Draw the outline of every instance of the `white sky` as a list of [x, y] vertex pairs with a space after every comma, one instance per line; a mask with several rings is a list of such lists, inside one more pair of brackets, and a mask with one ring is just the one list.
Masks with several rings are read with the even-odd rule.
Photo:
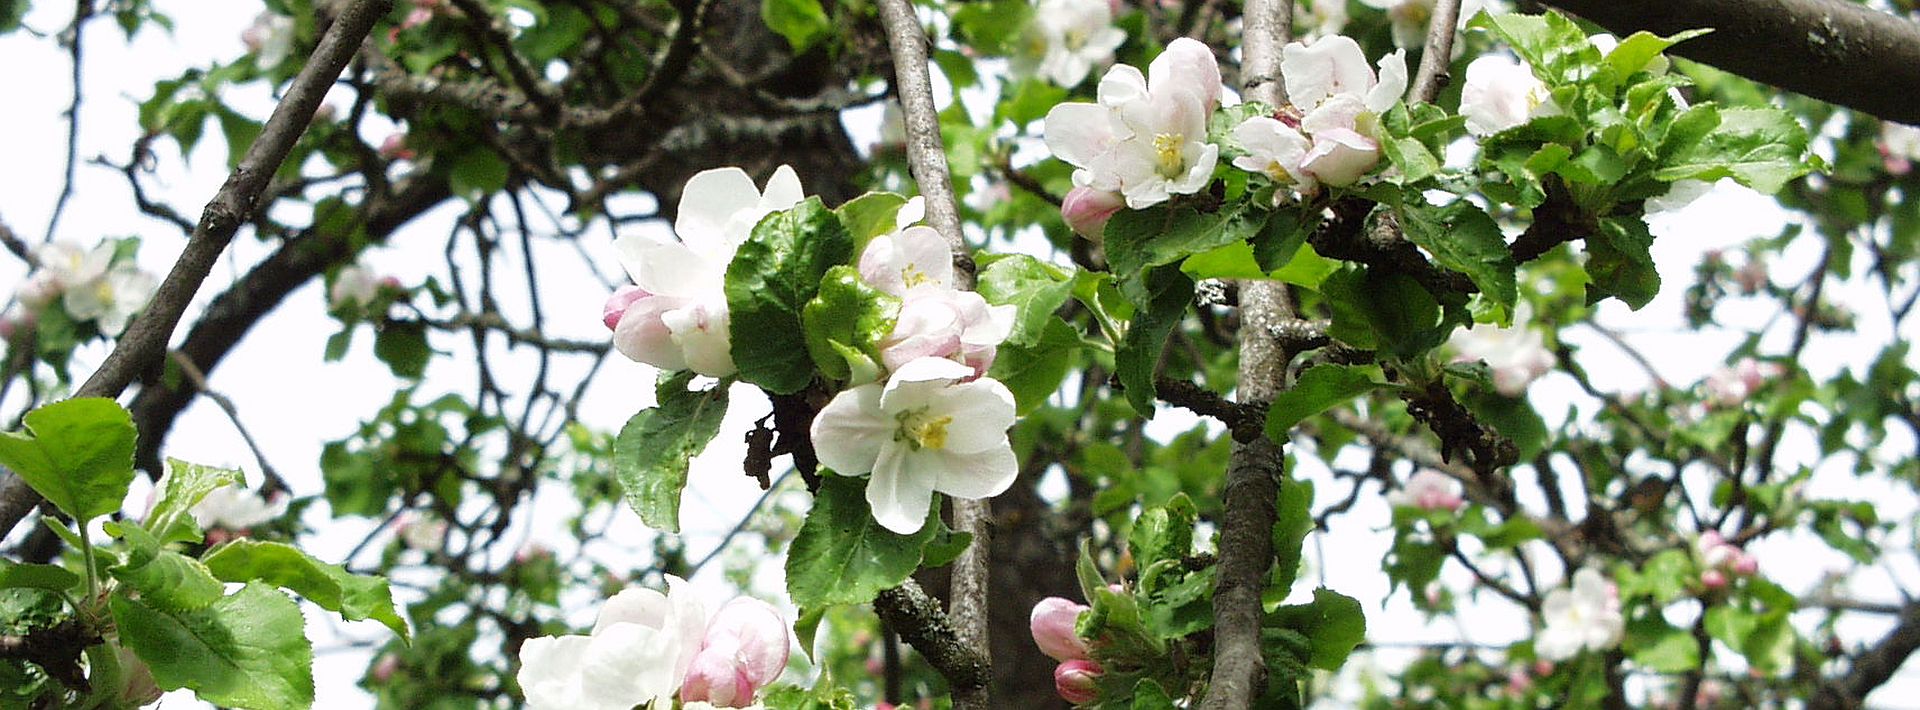
[[[398, 383], [372, 356], [369, 333], [362, 330], [345, 362], [322, 363], [323, 342], [338, 328], [325, 314], [322, 289], [310, 285], [293, 294], [213, 375], [213, 386], [230, 397], [275, 466], [302, 496], [321, 492], [317, 463], [322, 443], [345, 436], [391, 396]], [[1777, 233], [1783, 216], [1767, 198], [1737, 188], [1717, 190], [1684, 212], [1655, 219], [1655, 257], [1669, 288], [1637, 314], [1611, 301], [1600, 317], [1652, 358], [1666, 380], [1683, 387], [1717, 368], [1739, 337], [1726, 332], [1685, 332], [1681, 293], [1702, 250], [1736, 247], [1749, 238]], [[124, 160], [138, 130], [132, 112], [158, 79], [243, 52], [237, 37], [257, 12], [251, 4], [156, 1], [178, 24], [172, 36], [150, 29], [129, 46], [109, 19], [90, 25], [80, 156]], [[0, 218], [31, 243], [44, 234], [64, 156], [68, 59], [51, 42], [18, 33], [0, 39], [0, 66], [14, 67], [0, 152], [10, 169], [0, 174]], [[1460, 623], [1429, 623], [1400, 595], [1386, 602], [1387, 582], [1378, 563], [1392, 541], [1378, 529], [1389, 518], [1385, 502], [1369, 495], [1320, 543], [1326, 554], [1306, 576], [1363, 601], [1375, 642], [1458, 641], [1501, 644], [1527, 636], [1527, 619], [1513, 608], [1491, 600]], [[690, 555], [698, 559], [759, 495], [738, 473], [740, 434], [766, 407], [751, 387], [739, 386], [723, 432], [696, 464], [684, 509]], [[58, 237], [90, 244], [103, 237], [142, 236], [142, 266], [163, 273], [185, 241], [172, 227], [137, 214], [123, 177], [110, 169], [83, 164]], [[542, 284], [549, 334], [580, 339], [605, 338], [599, 308], [606, 292], [566, 251], [548, 244]], [[220, 132], [211, 129], [185, 165], [169, 140], [158, 143], [159, 170], [147, 182], [153, 195], [192, 218], [226, 176]], [[257, 472], [257, 466], [223, 413], [205, 402], [194, 405], [176, 424], [166, 455]], [[445, 268], [439, 252], [454, 212], [444, 208], [411, 225], [365, 263], [412, 285]], [[605, 366], [582, 412], [588, 424], [609, 432], [651, 401], [652, 370], [616, 357]], [[1851, 563], [1811, 539], [1787, 539], [1756, 546], [1763, 572], [1795, 592], [1809, 589], [1823, 573], [1852, 571]], [[320, 656], [317, 707], [357, 707], [369, 702], [355, 684], [367, 662], [364, 652], [335, 652], [331, 625], [310, 614]], [[1892, 335], [1883, 319], [1864, 314], [1854, 335], [1822, 336], [1803, 361], [1818, 379], [1844, 366], [1858, 372]], [[1636, 392], [1650, 383], [1644, 372], [1586, 328], [1568, 328], [1561, 336], [1579, 346], [1601, 389]], [[1854, 570], [1850, 587], [1866, 601], [1896, 601], [1890, 578], [1920, 589], [1920, 574], [1910, 546], [1895, 543], [1883, 566]], [[1864, 485], [1839, 470], [1817, 476], [1813, 491], [1840, 497], [1877, 499], [1883, 519], [1909, 520], [1915, 507], [1910, 491]], [[548, 486], [508, 539], [534, 538], [569, 552], [558, 527], [575, 508], [559, 486]], [[329, 532], [305, 542], [324, 559], [339, 560], [373, 525], [374, 521], [330, 521], [317, 510], [307, 521]], [[244, 231], [200, 293], [203, 302], [270, 250]], [[1570, 378], [1555, 374], [1535, 384], [1531, 395], [1552, 425], [1572, 403], [1593, 411]], [[470, 390], [471, 366], [439, 359], [428, 392]], [[1777, 283], [1798, 282], [1819, 256], [1808, 243], [1772, 265]], [[1876, 707], [1918, 707], [1910, 677], [1904, 677], [1871, 698]], [[56, 31], [67, 23], [66, 5], [42, 2], [26, 19], [34, 30]], [[619, 274], [606, 232], [602, 228], [585, 240], [602, 273]], [[1769, 313], [1745, 303], [1721, 309], [1725, 323], [1756, 327]], [[1302, 475], [1318, 479], [1322, 506], [1346, 490], [1303, 456]], [[644, 541], [649, 534], [631, 512], [620, 510], [612, 539]], [[230, 95], [232, 104], [263, 117], [270, 97], [257, 87]], [[1837, 290], [1836, 296], [1872, 315], [1883, 298], [1870, 289]], [[1886, 624], [1858, 617], [1841, 627], [1848, 641], [1870, 639]], [[25, 274], [16, 260], [0, 258], [0, 292], [9, 292]], [[1183, 431], [1193, 420], [1174, 410], [1154, 420], [1155, 432]], [[97, 344], [78, 354], [73, 371], [82, 378], [106, 353]], [[773, 565], [755, 581], [760, 596], [779, 597], [779, 569]], [[732, 593], [714, 566], [695, 581], [721, 598]], [[1763, 342], [1762, 353], [1781, 353], [1789, 335], [1777, 326]], [[343, 630], [350, 638], [379, 639], [385, 630], [362, 622]], [[592, 600], [568, 598], [576, 624], [591, 621]], [[1782, 453], [1794, 460], [1812, 462], [1811, 442], [1800, 439]], [[1910, 452], [1913, 444], [1897, 429], [1886, 443], [1887, 451]], [[864, 134], [878, 121], [871, 111], [849, 119]], [[646, 547], [638, 541], [629, 550], [601, 549], [595, 554], [612, 560]], [[1381, 651], [1379, 663], [1392, 668], [1412, 654]], [[1464, 571], [1450, 567], [1447, 578], [1459, 589], [1468, 581]], [[170, 696], [165, 707], [191, 707], [194, 701]], [[18, 409], [17, 393], [0, 411]]]

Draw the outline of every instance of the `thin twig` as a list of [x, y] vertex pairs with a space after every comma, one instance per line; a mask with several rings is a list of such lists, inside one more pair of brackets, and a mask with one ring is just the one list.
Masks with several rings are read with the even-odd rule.
[[291, 492], [290, 488], [268, 460], [264, 452], [243, 423], [236, 406], [229, 397], [211, 388], [205, 375], [193, 361], [183, 353], [175, 351], [171, 353], [173, 361], [200, 394], [212, 401], [224, 412], [255, 458], [261, 469], [265, 484], [260, 492], [264, 495], [279, 492]]
[[44, 241], [52, 241], [66, 206], [73, 194], [75, 182], [80, 114], [83, 97], [83, 44], [82, 39], [85, 23], [95, 15], [93, 0], [76, 0], [75, 14], [65, 38], [68, 44], [71, 66], [71, 84], [72, 98], [67, 111], [67, 138], [62, 189], [56, 199], [49, 221]]

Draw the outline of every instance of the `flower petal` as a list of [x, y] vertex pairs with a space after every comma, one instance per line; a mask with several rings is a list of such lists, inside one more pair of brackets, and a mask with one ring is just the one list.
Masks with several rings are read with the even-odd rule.
[[840, 392], [817, 414], [810, 428], [810, 433], [819, 462], [841, 475], [858, 476], [872, 471], [884, 445], [891, 441], [897, 425], [881, 409], [882, 385], [877, 383], [859, 386]]
[[1409, 80], [1405, 49], [1400, 49], [1381, 58], [1378, 63], [1378, 82], [1367, 92], [1365, 103], [1368, 109], [1376, 113], [1383, 113], [1400, 101], [1407, 91]]
[[595, 635], [615, 623], [633, 623], [652, 628], [662, 628], [673, 610], [666, 595], [652, 589], [640, 587], [628, 587], [610, 598], [601, 606], [593, 631]]
[[884, 527], [898, 534], [909, 535], [917, 532], [924, 526], [931, 503], [937, 473], [920, 469], [928, 464], [926, 452], [912, 452], [905, 445], [891, 444], [883, 446], [866, 489], [866, 496], [876, 520]]
[[[761, 192], [747, 173], [738, 167], [723, 167], [700, 172], [688, 180], [683, 189], [673, 230], [684, 242], [706, 246], [723, 242], [729, 225], [736, 213], [756, 208], [762, 201]], [[793, 191], [797, 193], [798, 183], [790, 168], [785, 168], [786, 179], [778, 171], [768, 187], [786, 191], [788, 178], [792, 181]]]
[[1183, 37], [1174, 40], [1149, 64], [1147, 85], [1157, 92], [1166, 88], [1184, 88], [1197, 92], [1208, 113], [1217, 105], [1221, 90], [1221, 76], [1218, 64], [1211, 50], [1204, 44], [1190, 38]]
[[1015, 421], [1015, 401], [1009, 390], [999, 381], [989, 378], [982, 378], [973, 381], [954, 385], [941, 392], [930, 411], [930, 415], [953, 417], [946, 430], [945, 452], [971, 453], [1007, 445], [1007, 432]]
[[960, 498], [981, 499], [997, 496], [1011, 486], [1018, 474], [1018, 461], [1009, 444], [1004, 443], [1000, 446], [969, 454], [943, 450], [937, 454], [939, 469], [935, 490]]
[[1076, 167], [1087, 168], [1101, 155], [1107, 152], [1115, 141], [1109, 109], [1098, 104], [1070, 102], [1060, 104], [1051, 109], [1044, 120], [1043, 131], [1044, 141], [1053, 155]]
[[582, 697], [580, 670], [585, 656], [592, 641], [591, 637], [582, 635], [567, 635], [556, 637], [539, 637], [526, 640], [522, 645], [519, 652], [521, 667], [516, 677], [529, 707], [533, 710], [576, 710], [581, 707]]
[[671, 332], [662, 319], [664, 312], [684, 306], [686, 300], [667, 296], [651, 296], [637, 301], [629, 305], [616, 324], [613, 335], [613, 343], [619, 352], [630, 359], [666, 370], [684, 370], [687, 365], [680, 346], [674, 342]]

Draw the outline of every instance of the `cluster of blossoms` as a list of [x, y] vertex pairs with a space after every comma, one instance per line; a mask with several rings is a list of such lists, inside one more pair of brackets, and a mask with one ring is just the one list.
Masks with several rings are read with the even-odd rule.
[[1541, 611], [1545, 624], [1535, 639], [1535, 651], [1542, 659], [1557, 662], [1573, 658], [1583, 650], [1602, 651], [1616, 646], [1624, 639], [1625, 624], [1617, 588], [1598, 571], [1584, 567], [1574, 574], [1571, 587], [1551, 590], [1545, 598]]
[[16, 291], [15, 299], [24, 311], [6, 316], [8, 335], [33, 327], [47, 308], [57, 300], [66, 315], [76, 322], [93, 322], [101, 334], [118, 336], [132, 317], [145, 307], [158, 287], [158, 278], [138, 268], [131, 258], [116, 258], [118, 244], [109, 240], [89, 250], [68, 242], [58, 241], [39, 247], [34, 254], [39, 266]]
[[1380, 164], [1381, 156], [1377, 117], [1399, 103], [1409, 84], [1404, 49], [1385, 56], [1378, 63], [1378, 72], [1368, 65], [1360, 46], [1350, 38], [1337, 35], [1320, 38], [1311, 44], [1291, 43], [1282, 49], [1282, 73], [1291, 106], [1275, 116], [1255, 116], [1235, 127], [1233, 136], [1248, 153], [1234, 160], [1234, 166], [1263, 175], [1307, 198], [1319, 192], [1320, 186], [1341, 187], [1352, 185]]
[[[1077, 168], [1072, 177], [1078, 196], [1069, 195], [1070, 203], [1096, 201], [1116, 205], [1123, 199], [1127, 208], [1142, 209], [1167, 201], [1171, 195], [1196, 194], [1210, 182], [1220, 147], [1208, 141], [1208, 121], [1219, 102], [1222, 87], [1218, 66], [1210, 49], [1196, 41], [1181, 37], [1151, 62], [1146, 74], [1127, 64], [1112, 67], [1097, 86], [1098, 103], [1066, 102], [1053, 107], [1044, 120], [1044, 140], [1054, 155]], [[1073, 216], [1073, 207], [1063, 206], [1071, 224], [1088, 221]]]
[[1442, 473], [1429, 469], [1422, 469], [1411, 476], [1403, 488], [1388, 493], [1385, 498], [1391, 506], [1413, 508], [1425, 511], [1456, 511], [1465, 504], [1458, 482]]
[[1703, 570], [1700, 576], [1701, 587], [1711, 590], [1723, 589], [1729, 582], [1731, 577], [1750, 577], [1758, 572], [1758, 560], [1739, 546], [1729, 542], [1716, 530], [1709, 530], [1702, 533], [1695, 542], [1694, 551]]
[[1550, 371], [1555, 362], [1555, 356], [1545, 347], [1544, 336], [1536, 329], [1529, 327], [1531, 308], [1523, 302], [1515, 311], [1513, 325], [1505, 328], [1484, 324], [1456, 330], [1449, 339], [1449, 345], [1456, 351], [1455, 362], [1484, 361], [1492, 372], [1496, 390], [1508, 397], [1522, 397], [1532, 382]]
[[790, 644], [786, 622], [776, 609], [762, 601], [742, 596], [729, 602], [711, 616], [690, 586], [678, 577], [668, 576], [668, 594], [645, 588], [629, 588], [606, 600], [590, 634], [540, 637], [526, 641], [518, 652], [522, 667], [517, 677], [530, 708], [570, 710], [629, 710], [637, 705], [671, 709], [676, 694], [684, 707], [754, 707], [754, 695], [785, 670]]
[[1090, 703], [1097, 698], [1097, 680], [1103, 673], [1101, 666], [1091, 658], [1088, 644], [1077, 635], [1076, 627], [1080, 616], [1089, 611], [1089, 607], [1058, 597], [1048, 597], [1036, 604], [1030, 615], [1030, 632], [1035, 642], [1043, 653], [1059, 662], [1054, 673], [1056, 693], [1063, 699], [1076, 704]]
[[375, 303], [383, 291], [396, 291], [402, 288], [398, 280], [391, 276], [383, 276], [372, 270], [357, 264], [350, 264], [340, 269], [328, 290], [328, 304], [331, 311], [365, 310]]
[[[1006, 433], [1015, 421], [1015, 400], [1003, 384], [984, 375], [1013, 328], [1014, 306], [990, 306], [978, 293], [955, 289], [951, 253], [945, 240], [930, 226], [910, 226], [872, 240], [858, 258], [858, 273], [870, 287], [902, 300], [894, 326], [879, 342], [881, 363], [891, 374], [882, 382], [855, 371], [854, 381], [870, 380], [838, 393], [816, 416], [810, 431], [820, 462], [842, 476], [870, 475], [865, 496], [878, 523], [902, 535], [919, 531], [924, 524], [935, 492], [976, 500], [1004, 493], [1017, 476], [1017, 462]], [[918, 202], [910, 202], [897, 220], [907, 225], [920, 219]]]
[[1112, 25], [1118, 0], [1039, 0], [1020, 42], [1021, 52], [1013, 57], [1012, 68], [1017, 76], [1037, 76], [1062, 87], [1071, 88], [1079, 85], [1094, 68], [1111, 62], [1115, 51], [1127, 38], [1126, 32]]
[[192, 508], [191, 513], [201, 528], [207, 531], [207, 541], [212, 545], [234, 537], [244, 537], [250, 533], [250, 529], [276, 519], [288, 510], [288, 500], [283, 497], [268, 498], [259, 491], [238, 486], [221, 486], [210, 491]]
[[1708, 407], [1728, 409], [1739, 408], [1771, 380], [1783, 374], [1783, 368], [1777, 363], [1761, 362], [1749, 357], [1744, 357], [1733, 365], [1720, 368], [1709, 375], [1703, 383]]
[[1920, 160], [1920, 127], [1890, 122], [1883, 122], [1881, 135], [1876, 144], [1887, 172], [1897, 176], [1903, 176], [1912, 171], [1914, 161]]

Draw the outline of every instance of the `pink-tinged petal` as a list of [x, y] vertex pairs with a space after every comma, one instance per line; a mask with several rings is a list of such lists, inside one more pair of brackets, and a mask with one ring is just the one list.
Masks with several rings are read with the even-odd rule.
[[1150, 63], [1148, 73], [1148, 86], [1157, 91], [1164, 87], [1185, 87], [1197, 91], [1208, 113], [1217, 105], [1221, 91], [1221, 75], [1215, 56], [1205, 44], [1189, 38], [1182, 37], [1174, 40]]
[[932, 496], [937, 473], [920, 469], [929, 463], [902, 443], [883, 447], [866, 489], [866, 496], [876, 520], [884, 527], [898, 534], [909, 535], [917, 532], [923, 527], [932, 502]]
[[[964, 499], [982, 499], [994, 497], [1006, 491], [1018, 477], [1019, 462], [1008, 443], [998, 447], [971, 453], [948, 451], [933, 452], [939, 462], [939, 473], [934, 488], [943, 493]], [[922, 456], [930, 453], [923, 449]]]
[[674, 575], [665, 575], [669, 590], [667, 596], [672, 609], [672, 617], [669, 624], [674, 635], [675, 661], [672, 678], [672, 687], [677, 688], [684, 678], [693, 657], [701, 646], [708, 618], [705, 606], [696, 590], [682, 578]]
[[[688, 180], [683, 189], [674, 228], [674, 233], [687, 243], [701, 243], [702, 247], [722, 241], [736, 213], [757, 208], [762, 198], [761, 192], [747, 173], [738, 167], [723, 167], [700, 172]], [[777, 173], [774, 183], [784, 182]]]
[[951, 288], [953, 281], [952, 256], [947, 243], [933, 227], [917, 226], [904, 229], [896, 242], [902, 262], [899, 266], [901, 280], [909, 290], [928, 288]]
[[1378, 145], [1372, 139], [1353, 131], [1341, 129], [1336, 129], [1315, 135], [1314, 148], [1307, 156], [1303, 164], [1303, 171], [1312, 175], [1321, 182], [1336, 187], [1351, 185], [1374, 168], [1379, 162], [1380, 155]]
[[1331, 96], [1339, 94], [1362, 94], [1374, 85], [1374, 75], [1356, 41], [1341, 35], [1320, 37], [1310, 45], [1291, 43], [1283, 48], [1282, 71], [1288, 97], [1297, 107], [1310, 108]]
[[662, 313], [662, 321], [671, 333], [674, 342], [681, 351], [689, 369], [698, 374], [719, 378], [733, 375], [738, 371], [730, 353], [730, 328], [729, 315], [723, 302], [713, 303], [694, 302], [684, 307]]
[[896, 391], [914, 384], [930, 384], [937, 388], [944, 387], [950, 382], [962, 379], [968, 376], [968, 371], [964, 366], [949, 360], [934, 358], [924, 358], [908, 363], [897, 370], [889, 380], [887, 387], [887, 393], [883, 395], [882, 400], [886, 407], [892, 408], [894, 404], [888, 401]]
[[1534, 109], [1532, 101], [1545, 96], [1545, 87], [1524, 63], [1499, 55], [1479, 57], [1468, 65], [1461, 98], [1460, 113], [1466, 117], [1469, 133], [1476, 136], [1490, 135], [1526, 123]]
[[1307, 134], [1318, 138], [1320, 134], [1337, 130], [1347, 130], [1357, 132], [1361, 116], [1367, 112], [1367, 107], [1358, 97], [1347, 94], [1340, 94], [1329, 98], [1302, 118], [1300, 128]]
[[1367, 91], [1365, 103], [1368, 109], [1376, 113], [1383, 113], [1400, 101], [1408, 89], [1409, 80], [1405, 49], [1400, 49], [1381, 58], [1378, 63], [1378, 83]]
[[1103, 673], [1101, 667], [1093, 661], [1077, 659], [1061, 663], [1054, 672], [1056, 692], [1060, 697], [1072, 703], [1079, 704], [1090, 703], [1098, 699], [1098, 679]]
[[1114, 134], [1109, 109], [1101, 105], [1086, 103], [1062, 103], [1051, 109], [1044, 120], [1043, 131], [1044, 141], [1052, 154], [1065, 162], [1081, 168], [1089, 167], [1103, 154], [1110, 150], [1117, 138]]
[[652, 234], [629, 233], [616, 240], [615, 245], [620, 254], [621, 262], [636, 285], [650, 293], [684, 298], [704, 295], [717, 289], [724, 274], [725, 264], [716, 264], [687, 245]]
[[671, 332], [662, 319], [665, 313], [684, 304], [684, 300], [662, 296], [651, 296], [637, 301], [629, 307], [615, 327], [613, 335], [614, 346], [623, 355], [630, 359], [666, 370], [686, 370], [687, 363], [680, 347], [674, 340]]
[[971, 299], [962, 310], [963, 328], [960, 341], [967, 346], [996, 346], [1004, 342], [1011, 336], [1017, 314], [1017, 307], [1013, 305], [987, 305], [984, 298]]
[[884, 445], [891, 441], [897, 424], [881, 410], [882, 385], [876, 383], [857, 387], [840, 392], [817, 414], [810, 428], [810, 433], [819, 462], [841, 475], [858, 476], [872, 471]]
[[990, 378], [980, 379], [953, 385], [941, 392], [929, 411], [932, 416], [952, 417], [952, 422], [947, 426], [945, 451], [958, 453], [971, 453], [1007, 446], [1007, 431], [1015, 421], [1015, 404], [1012, 395], [1002, 383]]
[[734, 647], [733, 656], [744, 676], [757, 688], [773, 682], [784, 670], [789, 659], [790, 639], [787, 623], [777, 609], [763, 601], [749, 597], [739, 597], [722, 606], [708, 626], [706, 636], [710, 645], [718, 639], [725, 639]]
[[1077, 635], [1076, 628], [1078, 618], [1090, 608], [1061, 597], [1047, 597], [1035, 605], [1030, 614], [1030, 633], [1036, 644], [1045, 654], [1057, 661], [1065, 661], [1088, 658], [1089, 650], [1085, 641]]
[[1148, 96], [1149, 86], [1146, 78], [1137, 68], [1122, 64], [1113, 66], [1099, 83], [1097, 90], [1099, 106], [1110, 108], [1122, 106], [1140, 101]]
[[680, 688], [679, 698], [682, 703], [703, 702], [715, 707], [739, 707], [751, 703], [753, 686], [748, 682], [728, 652], [718, 648], [709, 648], [696, 655]]
[[1061, 210], [1063, 220], [1078, 234], [1097, 243], [1103, 242], [1104, 227], [1110, 217], [1124, 205], [1124, 199], [1113, 192], [1086, 187], [1074, 187], [1063, 199]]
[[627, 285], [621, 287], [611, 294], [603, 307], [603, 322], [609, 330], [615, 330], [629, 308], [634, 303], [651, 295], [643, 289], [633, 285]]

